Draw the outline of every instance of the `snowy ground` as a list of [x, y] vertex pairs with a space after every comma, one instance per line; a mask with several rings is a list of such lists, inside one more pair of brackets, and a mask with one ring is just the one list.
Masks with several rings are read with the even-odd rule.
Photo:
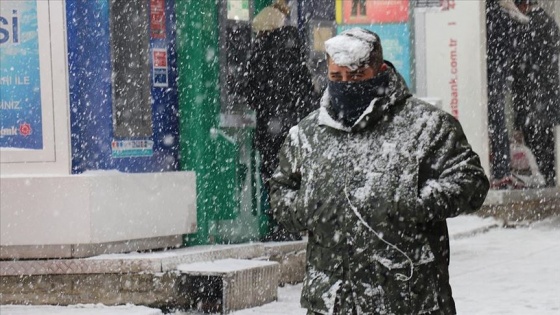
[[[560, 216], [527, 226], [515, 228], [500, 228], [486, 229], [493, 224], [488, 219], [484, 220], [477, 217], [469, 216], [449, 220], [450, 232], [453, 238], [451, 244], [452, 259], [450, 268], [452, 285], [459, 315], [497, 315], [501, 314], [516, 315], [560, 315]], [[0, 306], [0, 315], [48, 315], [52, 314], [73, 315], [113, 314], [120, 315], [138, 314], [143, 315], [162, 314], [159, 310], [136, 306], [107, 307], [99, 305], [81, 305], [83, 306], [64, 307]], [[280, 287], [278, 301], [264, 306], [231, 313], [235, 315], [304, 315], [305, 311], [299, 307], [299, 296], [302, 285]], [[184, 315], [178, 311], [175, 315]]]
[[560, 216], [553, 219], [534, 224], [526, 228], [508, 229], [495, 229], [472, 238], [460, 239], [452, 242], [451, 282], [459, 314], [556, 315], [560, 315]]
[[[482, 233], [468, 235], [468, 231], [484, 232], [486, 225], [475, 226], [480, 220], [471, 216], [449, 221], [451, 233], [459, 237], [451, 241], [451, 251], [452, 255], [450, 269], [452, 286], [458, 314], [477, 315], [496, 315], [500, 314], [517, 315], [560, 315], [560, 216], [522, 228], [495, 228]], [[299, 296], [301, 285], [280, 289], [279, 301], [262, 307], [236, 312], [235, 315], [253, 315], [257, 314], [280, 315], [304, 315], [305, 311], [298, 307]]]

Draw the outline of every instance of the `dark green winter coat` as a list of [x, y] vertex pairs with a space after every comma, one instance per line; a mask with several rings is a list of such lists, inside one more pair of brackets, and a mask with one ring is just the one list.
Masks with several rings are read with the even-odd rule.
[[410, 95], [400, 75], [392, 69], [388, 95], [375, 100], [352, 128], [347, 128], [330, 117], [328, 89], [323, 96], [320, 109], [312, 113], [291, 130], [280, 152], [280, 164], [271, 180], [271, 203], [277, 220], [293, 231], [308, 231], [307, 262], [301, 301], [303, 307], [310, 311], [325, 314], [456, 314], [448, 279], [449, 247], [446, 218], [473, 212], [481, 206], [486, 195], [489, 185], [478, 158], [469, 145], [459, 123], [450, 115]]

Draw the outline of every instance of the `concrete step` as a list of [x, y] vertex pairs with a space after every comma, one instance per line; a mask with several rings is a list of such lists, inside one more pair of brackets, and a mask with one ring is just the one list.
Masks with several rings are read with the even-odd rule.
[[190, 309], [207, 313], [217, 313], [226, 314], [232, 311], [259, 306], [276, 300], [280, 274], [280, 263], [269, 261], [234, 259], [224, 259], [212, 261], [177, 265], [177, 270], [186, 276], [185, 283], [189, 284], [186, 289], [190, 296]]
[[255, 243], [231, 245], [205, 245], [147, 253], [112, 254], [86, 258], [72, 259], [18, 260], [0, 261], [0, 298], [4, 304], [47, 305], [95, 304], [99, 303], [107, 305], [133, 304], [159, 308], [166, 310], [183, 309], [193, 304], [187, 290], [195, 288], [187, 279], [187, 275], [177, 271], [177, 265], [199, 263], [204, 264], [225, 259], [235, 259], [270, 260], [280, 264], [279, 279], [280, 283], [294, 283], [303, 281], [306, 241], [276, 243]]
[[483, 206], [476, 214], [485, 217], [493, 217], [504, 221], [506, 225], [516, 225], [541, 220], [554, 215], [560, 215], [560, 187], [551, 187], [553, 188], [510, 190], [490, 190]]

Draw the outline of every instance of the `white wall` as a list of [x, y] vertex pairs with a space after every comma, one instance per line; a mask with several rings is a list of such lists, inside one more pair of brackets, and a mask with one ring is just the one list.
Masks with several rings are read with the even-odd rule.
[[485, 65], [486, 45], [485, 40], [484, 1], [455, 1], [455, 7], [448, 10], [428, 10], [420, 21], [423, 25], [414, 29], [424, 29], [425, 47], [416, 47], [416, 49], [424, 49], [425, 54], [421, 57], [425, 60], [425, 67], [421, 70], [426, 77], [417, 79], [426, 81], [416, 83], [423, 88], [424, 96], [442, 99], [442, 108], [457, 117], [461, 123], [467, 137], [475, 152], [479, 154], [483, 167], [489, 172], [489, 155], [487, 121], [487, 83]]
[[194, 172], [175, 172], [140, 174], [127, 174], [115, 172], [98, 172], [91, 174], [54, 177], [48, 176], [11, 177], [3, 179], [0, 194], [0, 246], [91, 244], [187, 234], [196, 232], [196, 178]]
[[555, 18], [556, 22], [560, 24], [560, 0], [541, 0], [537, 2], [539, 3], [539, 5]]
[[555, 5], [555, 15], [556, 21], [560, 26], [560, 0], [556, 0], [554, 1]]
[[[17, 246], [26, 247], [26, 257], [36, 257], [34, 251], [42, 246], [75, 245], [97, 244], [175, 236], [196, 232], [196, 181], [194, 172], [175, 172], [132, 174], [116, 172], [97, 172], [79, 175], [71, 175], [68, 72], [67, 59], [65, 9], [65, 0], [37, 1], [41, 82], [41, 99], [43, 116], [44, 150], [2, 149], [0, 156], [0, 245], [4, 251], [9, 246], [12, 255], [18, 258]], [[43, 252], [40, 256], [49, 256]]]

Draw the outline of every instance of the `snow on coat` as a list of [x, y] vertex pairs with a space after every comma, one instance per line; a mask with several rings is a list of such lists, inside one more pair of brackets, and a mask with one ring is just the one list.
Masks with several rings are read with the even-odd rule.
[[293, 231], [308, 231], [307, 263], [301, 301], [303, 308], [323, 314], [378, 314], [456, 314], [448, 279], [449, 248], [446, 218], [475, 211], [481, 206], [486, 195], [489, 185], [477, 155], [472, 151], [458, 122], [450, 115], [410, 95], [401, 77], [391, 67], [390, 91], [386, 97], [375, 99], [366, 112], [352, 128], [345, 128], [330, 116], [328, 90], [323, 96], [320, 109], [312, 113], [291, 130], [280, 152], [279, 165], [271, 180], [271, 203], [277, 220]]

